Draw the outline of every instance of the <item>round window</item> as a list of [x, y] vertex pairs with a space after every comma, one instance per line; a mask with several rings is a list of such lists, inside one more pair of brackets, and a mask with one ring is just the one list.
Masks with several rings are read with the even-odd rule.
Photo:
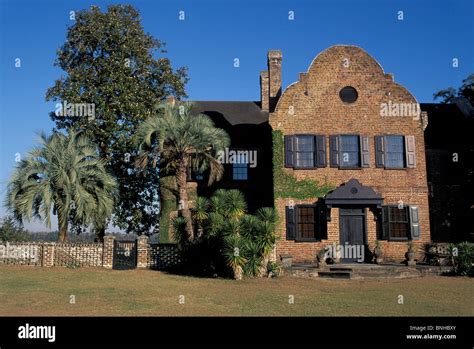
[[347, 86], [342, 89], [341, 90], [339, 94], [341, 100], [345, 103], [353, 103], [357, 100], [358, 96], [357, 90], [354, 88], [350, 86]]

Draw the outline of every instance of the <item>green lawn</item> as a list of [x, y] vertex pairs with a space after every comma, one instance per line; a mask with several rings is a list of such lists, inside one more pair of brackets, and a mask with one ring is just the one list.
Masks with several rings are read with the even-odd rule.
[[[265, 315], [374, 316], [447, 316], [474, 316], [474, 278], [430, 277], [411, 279], [403, 279], [364, 281], [313, 280], [284, 277], [277, 279], [255, 279], [239, 281], [178, 276], [150, 270], [119, 271], [100, 269], [85, 269], [45, 268], [21, 266], [0, 266], [0, 315], [46, 315], [50, 316], [99, 315]], [[398, 304], [398, 295], [403, 295], [405, 304]], [[70, 304], [70, 295], [75, 295], [76, 304]], [[184, 304], [179, 303], [180, 295], [184, 295]], [[294, 304], [289, 304], [290, 295], [294, 297]]]

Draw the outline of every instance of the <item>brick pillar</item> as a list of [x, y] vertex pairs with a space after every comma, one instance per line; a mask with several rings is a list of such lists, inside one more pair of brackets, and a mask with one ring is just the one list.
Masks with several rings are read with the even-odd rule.
[[148, 266], [148, 251], [149, 253], [148, 237], [144, 235], [142, 235], [137, 238], [137, 268], [147, 268]]
[[44, 243], [42, 246], [42, 266], [45, 267], [53, 267], [54, 265], [54, 261], [55, 243]]
[[108, 269], [112, 269], [113, 265], [113, 257], [114, 243], [115, 237], [111, 235], [107, 235], [104, 237], [103, 250], [103, 267]]

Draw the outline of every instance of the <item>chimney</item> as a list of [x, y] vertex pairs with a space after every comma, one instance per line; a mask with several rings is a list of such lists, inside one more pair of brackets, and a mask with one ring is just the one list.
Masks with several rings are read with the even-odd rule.
[[269, 76], [268, 71], [261, 71], [260, 74], [260, 82], [261, 102], [261, 109], [264, 111], [269, 112]]
[[281, 74], [282, 54], [281, 50], [272, 50], [268, 52], [268, 69], [269, 91], [269, 111], [273, 112], [279, 99], [281, 95], [281, 89], [282, 79]]

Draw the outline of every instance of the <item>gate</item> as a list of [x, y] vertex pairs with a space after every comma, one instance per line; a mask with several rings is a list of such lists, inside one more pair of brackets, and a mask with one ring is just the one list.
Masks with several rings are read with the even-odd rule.
[[116, 240], [114, 241], [113, 264], [113, 269], [123, 270], [130, 269], [135, 269], [137, 264], [137, 241]]

